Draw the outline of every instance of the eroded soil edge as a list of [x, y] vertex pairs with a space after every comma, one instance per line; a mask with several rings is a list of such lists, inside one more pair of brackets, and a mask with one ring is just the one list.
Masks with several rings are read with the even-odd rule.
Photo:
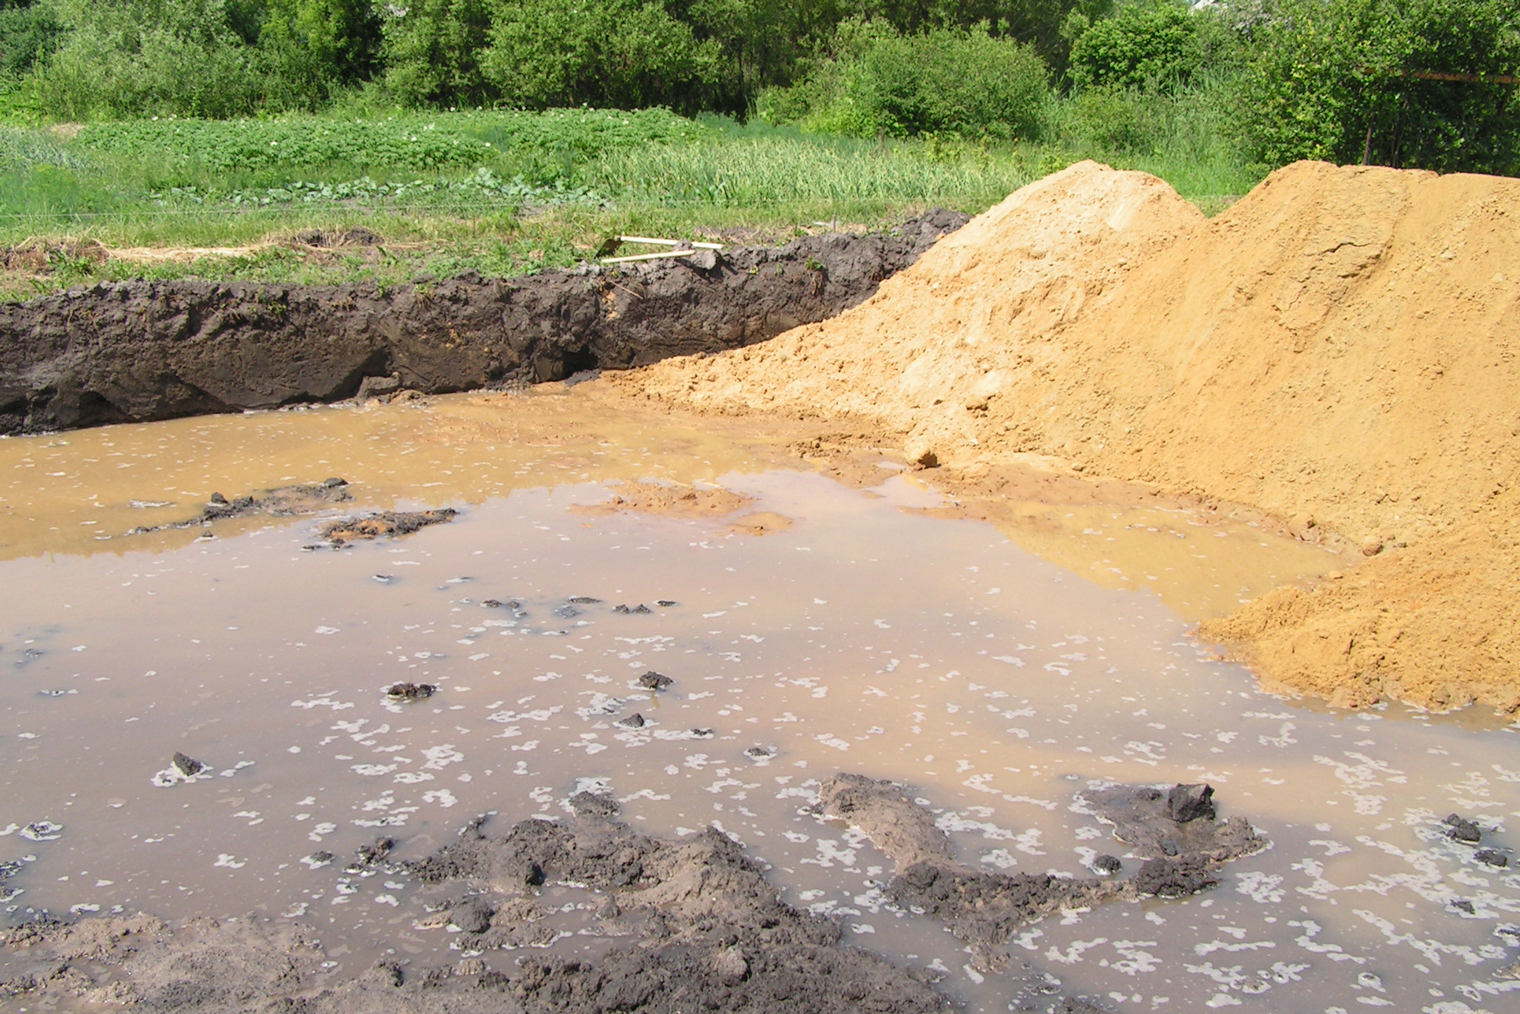
[[739, 248], [700, 265], [695, 259], [576, 269], [505, 280], [486, 280], [474, 275], [385, 289], [372, 284], [302, 287], [184, 281], [101, 284], [0, 308], [0, 433], [24, 433], [346, 399], [359, 394], [411, 390], [432, 394], [563, 378], [584, 370], [641, 366], [670, 356], [717, 352], [766, 340], [796, 326], [828, 318], [872, 295], [882, 280], [910, 265], [940, 236], [963, 225], [967, 216], [941, 209], [927, 213], [891, 233], [810, 235], [778, 248]]

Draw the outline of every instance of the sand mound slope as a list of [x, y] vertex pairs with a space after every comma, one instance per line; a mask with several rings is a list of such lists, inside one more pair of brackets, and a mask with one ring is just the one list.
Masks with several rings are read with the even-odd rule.
[[[1089, 470], [1260, 507], [1297, 524], [1329, 527], [1374, 553], [1436, 537], [1471, 550], [1471, 568], [1431, 559], [1447, 576], [1413, 591], [1416, 554], [1383, 560], [1335, 590], [1308, 595], [1266, 617], [1257, 603], [1228, 632], [1256, 641], [1255, 659], [1266, 674], [1323, 694], [1362, 677], [1425, 704], [1477, 698], [1507, 704], [1520, 683], [1510, 645], [1481, 637], [1482, 651], [1450, 653], [1430, 639], [1446, 617], [1471, 637], [1511, 624], [1504, 603], [1487, 599], [1503, 582], [1488, 559], [1512, 529], [1506, 496], [1520, 464], [1520, 324], [1520, 180], [1299, 163], [1279, 171], [1228, 211], [1209, 222], [1158, 179], [1087, 162], [1024, 188], [931, 249], [915, 267], [887, 281], [871, 300], [825, 323], [796, 329], [762, 346], [710, 358], [671, 361], [618, 381], [640, 394], [704, 410], [866, 417], [902, 436], [908, 457], [968, 468], [1020, 450], [1060, 455]], [[1368, 610], [1417, 608], [1421, 623], [1389, 619], [1375, 665], [1337, 633], [1366, 629]], [[1324, 635], [1316, 653], [1268, 649], [1290, 630]], [[1406, 670], [1444, 658], [1444, 676], [1427, 685]]]
[[1389, 552], [1311, 590], [1280, 588], [1251, 602], [1226, 619], [1203, 623], [1200, 636], [1243, 645], [1242, 656], [1268, 679], [1329, 698], [1334, 704], [1355, 707], [1393, 696], [1443, 711], [1479, 700], [1509, 713], [1520, 709], [1520, 633], [1515, 624], [1515, 596], [1520, 587], [1520, 508], [1512, 496], [1504, 505], [1403, 550]]

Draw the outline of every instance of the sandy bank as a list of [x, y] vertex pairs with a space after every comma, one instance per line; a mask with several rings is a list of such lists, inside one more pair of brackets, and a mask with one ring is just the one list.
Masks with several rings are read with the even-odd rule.
[[1030, 185], [948, 237], [858, 307], [745, 350], [669, 361], [611, 381], [625, 393], [701, 411], [863, 421], [898, 439], [908, 459], [944, 466], [947, 481], [973, 481], [1000, 462], [1027, 451], [1060, 456], [1080, 470], [1261, 508], [1306, 537], [1338, 536], [1372, 559], [1341, 582], [1271, 593], [1201, 632], [1234, 642], [1265, 678], [1354, 705], [1388, 694], [1437, 708], [1477, 701], [1513, 709], [1520, 701], [1511, 600], [1516, 589], [1514, 477], [1520, 463], [1516, 347], [1520, 340], [1520, 180], [1301, 163], [1281, 169], [1217, 219], [1207, 220], [1160, 180], [1087, 162]]

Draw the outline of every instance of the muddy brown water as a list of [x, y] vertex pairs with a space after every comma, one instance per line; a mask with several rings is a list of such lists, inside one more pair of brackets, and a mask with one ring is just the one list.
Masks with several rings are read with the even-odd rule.
[[[941, 494], [888, 466], [864, 489], [787, 467], [773, 449], [719, 427], [641, 416], [563, 390], [212, 418], [0, 441], [1, 860], [21, 864], [0, 886], [5, 920], [145, 911], [169, 918], [250, 913], [315, 925], [339, 976], [391, 954], [420, 965], [460, 958], [459, 935], [424, 926], [428, 893], [404, 874], [343, 871], [357, 846], [388, 834], [404, 859], [428, 855], [480, 812], [499, 830], [524, 817], [561, 818], [580, 787], [612, 792], [638, 829], [680, 838], [713, 824], [744, 842], [791, 903], [841, 920], [848, 942], [942, 974], [938, 987], [970, 1011], [1017, 1010], [1052, 979], [1119, 1010], [1355, 1010], [1368, 1005], [1442, 1014], [1512, 1005], [1520, 980], [1503, 974], [1520, 953], [1520, 875], [1481, 864], [1439, 824], [1449, 811], [1478, 818], [1489, 846], [1515, 845], [1506, 821], [1520, 814], [1520, 736], [1500, 723], [1409, 712], [1338, 713], [1262, 693], [1248, 673], [1189, 638], [1191, 621], [1272, 586], [1340, 567], [1339, 558], [1243, 524], [1165, 511], [1044, 505], [1010, 528], [927, 516]], [[1274, 847], [1224, 868], [1218, 888], [1194, 898], [1111, 904], [1027, 926], [1012, 949], [1028, 966], [979, 970], [943, 927], [892, 906], [883, 890], [892, 865], [860, 835], [809, 812], [819, 781], [842, 769], [909, 783], [969, 861], [1000, 870], [1084, 875], [1097, 853], [1125, 854], [1079, 796], [1101, 782], [1210, 781], [1227, 813], [1247, 814]], [[314, 518], [252, 520], [128, 537], [127, 529], [193, 515], [213, 489], [229, 496], [333, 475], [351, 480], [355, 509], [454, 505], [461, 517], [402, 540], [315, 551]], [[609, 498], [608, 481], [646, 477], [726, 486], [793, 524], [760, 537], [727, 528], [732, 518], [571, 511]], [[549, 884], [565, 911], [554, 950], [596, 952], [587, 891]], [[399, 679], [438, 685], [431, 699], [397, 704], [384, 690]], [[170, 770], [175, 750], [209, 766], [188, 782]], [[650, 668], [675, 680], [656, 694], [636, 682]], [[516, 955], [491, 951], [486, 962], [509, 970]]]

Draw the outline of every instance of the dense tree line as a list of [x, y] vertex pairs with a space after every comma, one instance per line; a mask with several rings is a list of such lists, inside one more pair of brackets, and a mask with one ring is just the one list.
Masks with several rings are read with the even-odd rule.
[[999, 139], [1034, 139], [1049, 127], [1048, 107], [1058, 96], [1081, 97], [1096, 111], [1208, 84], [1212, 101], [1227, 103], [1241, 144], [1267, 165], [1302, 157], [1504, 172], [1520, 169], [1520, 88], [1500, 78], [1520, 74], [1520, 4], [1507, 0], [1136, 0], [377, 0], [0, 0], [0, 74], [12, 107], [63, 121], [157, 114], [224, 117], [323, 107], [357, 98], [415, 107], [664, 106], [684, 113], [715, 112], [801, 123], [813, 129], [869, 136], [935, 133]]

